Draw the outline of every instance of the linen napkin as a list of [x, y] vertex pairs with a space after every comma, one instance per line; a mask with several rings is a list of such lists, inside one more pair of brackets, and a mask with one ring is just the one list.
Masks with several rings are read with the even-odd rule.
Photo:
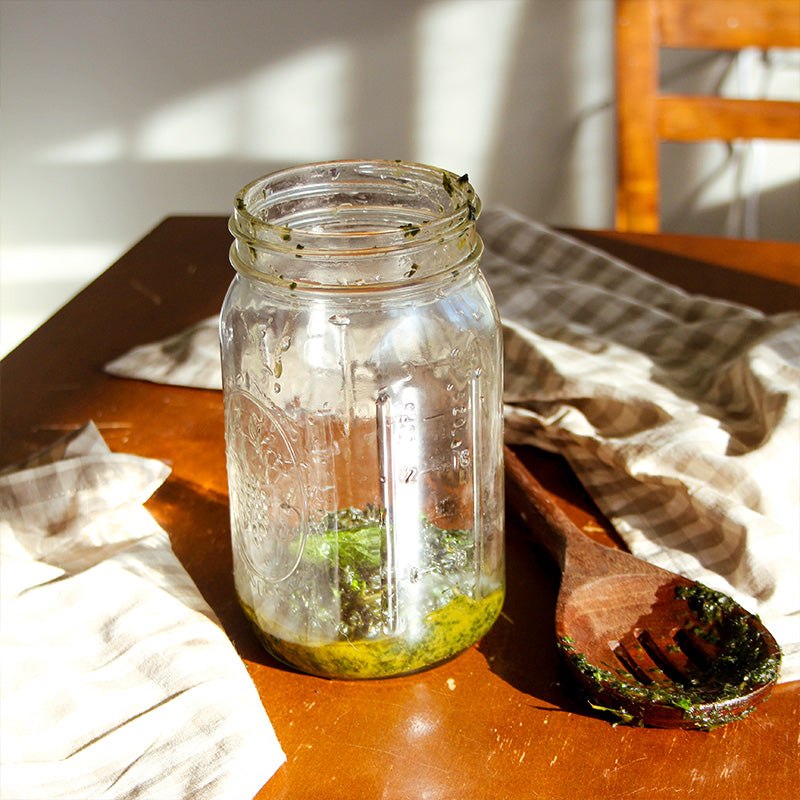
[[172, 551], [168, 537], [141, 505], [170, 473], [162, 462], [110, 451], [91, 422], [25, 465], [0, 475], [0, 661], [0, 795], [4, 798], [154, 798], [251, 799], [285, 759], [255, 688], [239, 656]]
[[[504, 329], [506, 439], [511, 443], [529, 443], [562, 454], [600, 508], [636, 556], [722, 591], [762, 618], [784, 650], [781, 681], [800, 679], [800, 312], [769, 316], [744, 306], [688, 294], [594, 248], [505, 209], [485, 210], [478, 224], [486, 249], [480, 266], [496, 298]], [[216, 316], [169, 339], [136, 348], [107, 366], [114, 375], [178, 383], [190, 374], [187, 384], [220, 389]]]

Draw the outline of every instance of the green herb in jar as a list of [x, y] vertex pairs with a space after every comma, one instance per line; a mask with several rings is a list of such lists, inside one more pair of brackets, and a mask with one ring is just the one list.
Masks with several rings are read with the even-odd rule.
[[[375, 678], [412, 672], [447, 659], [473, 644], [487, 632], [500, 613], [504, 595], [500, 587], [491, 587], [481, 596], [472, 596], [462, 589], [466, 563], [473, 544], [471, 531], [441, 529], [422, 519], [424, 560], [430, 566], [425, 575], [413, 577], [425, 600], [414, 606], [412, 615], [396, 630], [387, 630], [384, 590], [385, 570], [381, 553], [386, 524], [375, 507], [364, 510], [344, 509], [329, 515], [320, 531], [307, 534], [298, 571], [283, 583], [281, 591], [288, 608], [283, 611], [282, 618], [295, 619], [304, 615], [330, 622], [336, 629], [335, 637], [305, 636], [270, 619], [243, 601], [240, 601], [260, 640], [271, 653], [290, 664], [311, 673], [340, 678]], [[335, 609], [311, 598], [307, 587], [314, 582], [314, 575], [326, 576], [333, 572], [338, 575]]]

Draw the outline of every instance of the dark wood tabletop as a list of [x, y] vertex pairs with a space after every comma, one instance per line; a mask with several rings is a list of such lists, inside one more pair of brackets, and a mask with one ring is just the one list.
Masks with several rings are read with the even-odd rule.
[[[226, 257], [230, 239], [224, 217], [170, 217], [163, 222], [3, 360], [0, 369], [0, 467], [23, 458], [92, 419], [112, 449], [160, 459], [172, 466], [171, 476], [146, 506], [169, 534], [176, 553], [219, 618], [250, 672], [288, 759], [259, 794], [258, 798], [372, 798], [601, 800], [605, 798], [730, 798], [784, 800], [797, 798], [800, 755], [800, 682], [780, 685], [750, 717], [709, 732], [616, 727], [584, 703], [558, 661], [552, 623], [559, 576], [546, 553], [532, 543], [511, 511], [507, 523], [507, 598], [500, 619], [482, 641], [449, 663], [413, 676], [378, 681], [346, 682], [306, 676], [280, 665], [262, 650], [237, 605], [232, 578], [221, 393], [109, 377], [102, 366], [133, 346], [164, 337], [218, 311], [233, 274]], [[800, 245], [667, 236], [570, 231], [577, 236], [689, 290], [748, 303], [769, 312], [800, 308]], [[528, 448], [523, 454], [547, 490], [589, 536], [613, 543], [614, 535], [561, 458]], [[749, 273], [750, 266], [793, 282], [782, 282]]]

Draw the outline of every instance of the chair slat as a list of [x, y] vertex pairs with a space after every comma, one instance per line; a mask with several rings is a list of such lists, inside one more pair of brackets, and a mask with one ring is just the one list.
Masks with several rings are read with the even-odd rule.
[[800, 3], [796, 0], [699, 0], [670, 0], [658, 3], [659, 37], [661, 46], [671, 48], [692, 48], [736, 50], [751, 46], [765, 49], [773, 47], [789, 48], [800, 47]]
[[663, 139], [673, 141], [692, 141], [716, 139], [731, 141], [739, 139], [800, 139], [800, 107], [796, 102], [739, 99], [720, 97], [668, 96], [658, 98], [658, 134]]

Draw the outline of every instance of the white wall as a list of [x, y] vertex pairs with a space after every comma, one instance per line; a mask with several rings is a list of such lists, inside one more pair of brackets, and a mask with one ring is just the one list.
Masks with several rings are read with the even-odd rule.
[[[485, 203], [504, 203], [545, 222], [604, 228], [613, 224], [612, 0], [0, 0], [0, 66], [2, 121], [0, 160], [0, 351], [4, 353], [167, 214], [229, 212], [233, 194], [244, 182], [280, 166], [329, 158], [375, 156], [423, 161], [469, 174]], [[726, 147], [710, 144], [668, 170], [664, 218], [672, 230], [741, 234], [741, 219], [724, 210], [731, 193], [748, 187]], [[785, 148], [761, 156], [755, 176], [762, 190], [759, 236], [798, 239], [800, 148]], [[673, 81], [715, 82], [720, 79], [720, 61], [706, 57], [673, 67]], [[798, 62], [789, 60], [755, 72], [768, 75], [769, 91], [794, 91]], [[751, 226], [756, 217], [751, 203], [747, 218]]]

